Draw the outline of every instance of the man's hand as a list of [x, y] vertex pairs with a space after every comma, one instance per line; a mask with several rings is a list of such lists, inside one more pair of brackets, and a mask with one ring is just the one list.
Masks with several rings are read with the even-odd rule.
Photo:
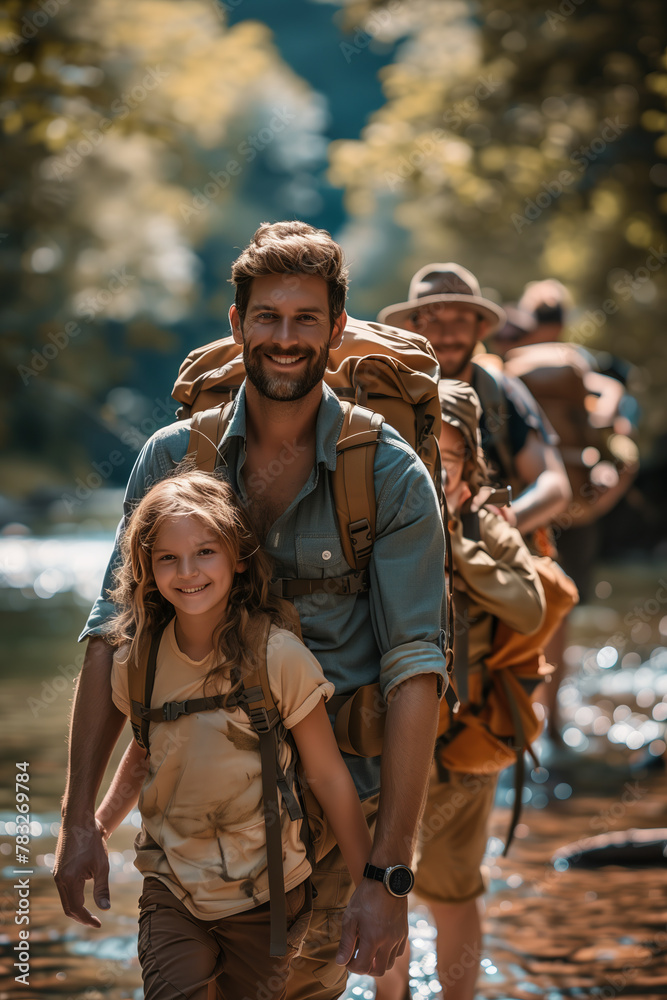
[[70, 727], [68, 774], [62, 809], [62, 822], [56, 853], [54, 876], [65, 914], [88, 926], [99, 928], [102, 923], [84, 907], [84, 886], [86, 879], [95, 879], [94, 900], [101, 909], [109, 909], [108, 860], [102, 834], [95, 822], [94, 805], [107, 763], [126, 719], [113, 703], [110, 678], [114, 648], [101, 637], [92, 637], [89, 641], [76, 689]]
[[343, 917], [341, 938], [336, 960], [338, 965], [346, 965], [349, 971], [360, 974], [382, 975], [393, 966], [396, 957], [403, 953], [408, 939], [408, 914], [407, 897], [399, 898], [392, 896], [381, 883], [365, 878], [352, 895]]
[[84, 906], [84, 886], [87, 879], [94, 879], [93, 897], [99, 909], [106, 910], [110, 909], [110, 897], [108, 881], [109, 865], [107, 852], [102, 833], [91, 816], [89, 823], [79, 824], [62, 822], [56, 853], [54, 876], [65, 914], [83, 924], [96, 928], [101, 928], [101, 921]]

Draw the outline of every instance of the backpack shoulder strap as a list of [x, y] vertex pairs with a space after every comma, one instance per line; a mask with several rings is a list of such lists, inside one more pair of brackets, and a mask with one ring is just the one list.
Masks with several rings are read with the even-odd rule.
[[[469, 614], [470, 600], [467, 591], [463, 589], [457, 589], [453, 598], [455, 605], [455, 617], [457, 625], [453, 639], [454, 648], [453, 671], [458, 696], [462, 704], [467, 703], [469, 698], [468, 681], [469, 653]], [[462, 529], [464, 537], [473, 540], [479, 540], [480, 536], [479, 516], [477, 512], [467, 511], [461, 515]]]
[[152, 696], [155, 679], [157, 656], [165, 626], [152, 635], [149, 643], [142, 643], [137, 662], [128, 664], [128, 688], [130, 704], [130, 719], [135, 739], [140, 747], [150, 754], [149, 735]]
[[[270, 688], [267, 665], [267, 645], [272, 624], [267, 614], [256, 614], [251, 620], [249, 645], [253, 652], [254, 668], [244, 671], [242, 679], [243, 690], [241, 702], [258, 737], [260, 753], [270, 907], [270, 956], [284, 956], [287, 951], [286, 928], [287, 923], [283, 867], [282, 830], [278, 792], [279, 783], [289, 812], [294, 794], [279, 766], [277, 727], [281, 720]], [[304, 816], [299, 808], [299, 817]]]
[[[355, 567], [355, 572], [339, 578], [323, 580], [281, 579], [273, 581], [272, 592], [287, 599], [323, 592], [351, 595], [368, 591], [367, 575], [363, 571], [369, 563], [375, 534], [375, 513], [374, 464], [375, 450], [383, 420], [381, 415], [356, 404], [343, 402], [344, 419], [337, 447], [337, 463], [332, 485], [342, 547], [348, 564]], [[194, 461], [197, 468], [209, 472], [215, 471], [219, 458], [218, 446], [230, 421], [234, 401], [198, 412], [191, 419], [191, 428], [186, 457]]]
[[139, 746], [149, 751], [149, 722], [171, 721], [182, 715], [237, 705], [246, 712], [259, 741], [269, 889], [271, 932], [270, 956], [284, 956], [287, 951], [286, 928], [287, 924], [283, 867], [282, 828], [278, 787], [291, 820], [303, 819], [304, 814], [294, 792], [294, 764], [286, 775], [279, 765], [278, 727], [281, 718], [270, 688], [267, 665], [267, 646], [271, 625], [269, 615], [261, 614], [252, 618], [249, 644], [254, 654], [254, 666], [242, 676], [242, 691], [234, 700], [213, 696], [180, 703], [172, 702], [155, 709], [150, 708], [155, 678], [157, 655], [164, 628], [152, 636], [150, 643], [145, 643], [137, 664], [129, 667], [128, 676], [132, 728]]
[[507, 398], [502, 386], [501, 380], [502, 376], [491, 371], [481, 365], [475, 364], [476, 374], [474, 382], [474, 387], [478, 394], [484, 414], [486, 428], [503, 467], [501, 471], [503, 476], [514, 478], [514, 463], [509, 435], [509, 422], [510, 416]]
[[251, 617], [248, 628], [250, 638], [248, 644], [252, 652], [253, 668], [244, 670], [242, 678], [244, 708], [256, 733], [273, 730], [279, 720], [279, 713], [270, 688], [267, 665], [267, 645], [270, 633], [271, 623], [269, 615], [258, 613]]
[[291, 820], [302, 819], [303, 813], [293, 790], [293, 766], [284, 773], [279, 764], [277, 730], [282, 718], [273, 698], [268, 677], [267, 649], [271, 626], [270, 617], [265, 614], [256, 614], [250, 624], [250, 645], [255, 655], [255, 664], [253, 669], [245, 671], [242, 678], [242, 689], [236, 700], [247, 714], [255, 732], [261, 740], [264, 734], [271, 734], [275, 747], [275, 756], [274, 767], [277, 777], [277, 783]]
[[218, 446], [229, 423], [234, 403], [231, 401], [225, 405], [218, 406], [197, 412], [191, 419], [190, 435], [186, 457], [195, 460], [197, 468], [207, 472], [214, 472], [218, 461]]
[[383, 422], [382, 415], [359, 405], [343, 402], [344, 419], [337, 446], [337, 462], [332, 478], [332, 488], [342, 547], [347, 562], [358, 571], [366, 568], [369, 562], [375, 537], [376, 508], [374, 478], [374, 464], [376, 448]]

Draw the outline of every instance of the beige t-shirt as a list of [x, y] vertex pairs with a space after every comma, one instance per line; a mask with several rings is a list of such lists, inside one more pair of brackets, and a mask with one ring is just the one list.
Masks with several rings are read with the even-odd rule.
[[[150, 726], [150, 767], [138, 801], [143, 827], [135, 842], [137, 868], [146, 876], [158, 877], [199, 918], [213, 920], [249, 909], [269, 900], [259, 743], [243, 708], [200, 712]], [[297, 637], [285, 630], [272, 628], [267, 648], [267, 665], [270, 687], [285, 728], [290, 729], [312, 712], [321, 696], [327, 699], [334, 693], [334, 685], [326, 681], [318, 661]], [[178, 648], [173, 619], [165, 631], [159, 649], [151, 708], [161, 707], [163, 703], [203, 697], [203, 678], [214, 664], [214, 652], [201, 661], [193, 661]], [[310, 868], [300, 836], [298, 822], [291, 822], [284, 806], [281, 811], [285, 890], [295, 888], [310, 874]], [[114, 704], [129, 716], [127, 646], [114, 655], [111, 681]], [[288, 743], [280, 741], [280, 765], [286, 769], [292, 757]], [[229, 690], [229, 681], [220, 682], [219, 693]]]

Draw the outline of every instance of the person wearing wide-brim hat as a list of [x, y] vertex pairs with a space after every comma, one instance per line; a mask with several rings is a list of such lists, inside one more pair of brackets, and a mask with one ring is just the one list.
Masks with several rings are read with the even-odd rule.
[[477, 278], [467, 269], [456, 263], [432, 263], [421, 268], [411, 280], [406, 301], [385, 307], [378, 315], [378, 322], [422, 334], [429, 339], [433, 346], [440, 365], [442, 377], [471, 380], [470, 364], [477, 342], [504, 324], [506, 317], [502, 308], [494, 302], [482, 295]]
[[503, 308], [482, 294], [478, 280], [472, 272], [458, 263], [430, 263], [419, 269], [410, 282], [407, 300], [383, 308], [378, 315], [378, 322], [421, 334], [428, 339], [435, 352], [443, 379], [457, 379], [470, 383], [480, 398], [482, 409], [480, 425], [483, 446], [493, 486], [512, 486], [515, 499], [511, 508], [504, 509], [504, 516], [526, 536], [545, 526], [566, 507], [572, 496], [567, 476], [557, 449], [558, 439], [534, 399], [522, 383], [498, 370], [482, 364], [476, 353], [477, 343], [504, 325], [507, 317]]

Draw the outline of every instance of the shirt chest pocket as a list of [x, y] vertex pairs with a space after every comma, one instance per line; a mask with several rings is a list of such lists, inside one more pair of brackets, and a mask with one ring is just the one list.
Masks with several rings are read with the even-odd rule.
[[321, 579], [342, 576], [351, 571], [344, 557], [338, 533], [303, 533], [298, 535], [296, 540], [297, 570], [300, 579]]

